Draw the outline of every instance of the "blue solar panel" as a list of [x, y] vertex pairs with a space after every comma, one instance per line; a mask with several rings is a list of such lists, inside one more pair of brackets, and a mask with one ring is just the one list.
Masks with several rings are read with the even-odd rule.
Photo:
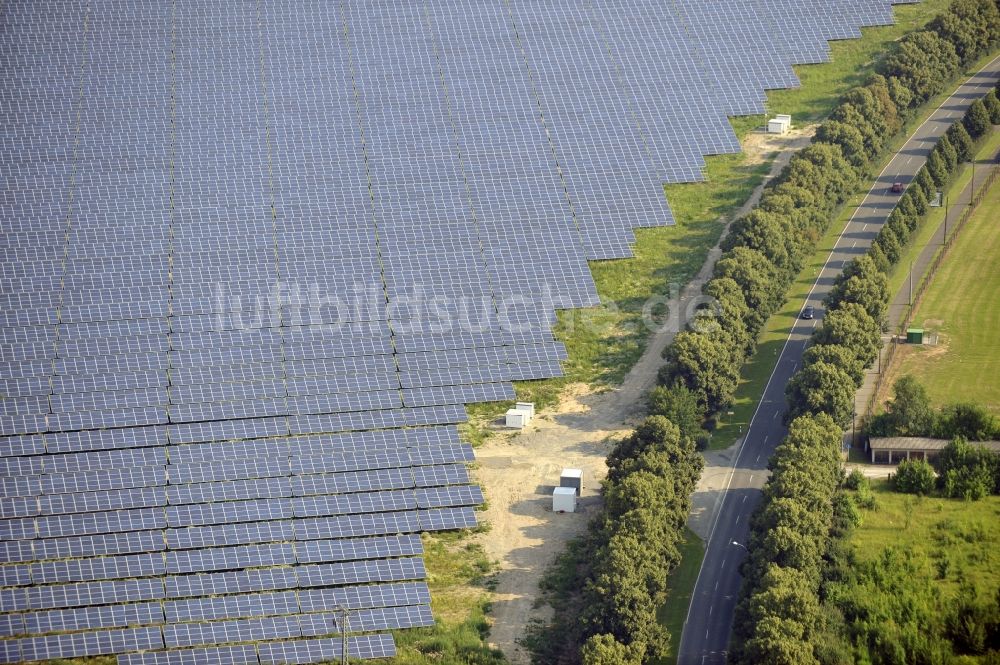
[[298, 601], [294, 590], [272, 593], [236, 594], [218, 597], [168, 601], [164, 603], [167, 622], [190, 621], [203, 621], [235, 618], [294, 614], [298, 612]]
[[140, 654], [131, 654], [124, 656], [119, 656], [119, 665], [247, 665], [259, 663], [256, 648], [251, 645], [189, 649], [181, 649], [159, 652], [148, 652]]
[[141, 580], [127, 580], [108, 582], [98, 582], [71, 584], [55, 586], [32, 587], [25, 590], [26, 609], [54, 609], [64, 607], [75, 607], [151, 600], [164, 598], [164, 583], [162, 579], [145, 579]]
[[10, 637], [20, 635], [25, 633], [25, 629], [24, 616], [20, 614], [7, 614], [5, 615], [0, 615], [0, 637]]
[[31, 634], [42, 634], [104, 628], [119, 628], [129, 626], [162, 624], [164, 620], [164, 612], [159, 602], [127, 604], [76, 609], [56, 610], [26, 613], [23, 617], [24, 632]]
[[160, 576], [167, 572], [162, 554], [141, 554], [135, 555], [49, 562], [33, 564], [30, 569], [32, 584], [47, 584], [59, 582], [74, 582]]
[[287, 541], [295, 538], [292, 521], [273, 521], [242, 524], [234, 524], [204, 527], [192, 527], [177, 529], [167, 529], [166, 534], [167, 549], [193, 549], [214, 546], [227, 546], [278, 541]]
[[[587, 260], [630, 256], [635, 228], [672, 222], [661, 184], [701, 178], [704, 155], [737, 150], [727, 115], [762, 111], [763, 90], [798, 84], [790, 65], [827, 59], [827, 40], [857, 36], [859, 27], [892, 21], [887, 2], [824, 0], [814, 7], [761, 0], [553, 3], [339, 3], [281, 0], [260, 4], [108, 0], [99, 4], [6, 2], [0, 10], [0, 50], [11, 63], [0, 75], [7, 94], [0, 260], [0, 662], [122, 653], [121, 664], [316, 662], [339, 656], [338, 624], [336, 607], [353, 608], [352, 631], [365, 632], [431, 625], [420, 532], [474, 527], [482, 491], [469, 483], [473, 450], [457, 436], [468, 403], [514, 399], [512, 381], [558, 376], [568, 353], [552, 334], [556, 310], [599, 303]], [[369, 634], [352, 638], [353, 657], [392, 656], [391, 637]]]
[[301, 631], [297, 617], [271, 617], [204, 623], [183, 623], [164, 627], [164, 640], [167, 647], [186, 647], [198, 645], [295, 638], [301, 637]]
[[163, 638], [159, 628], [136, 628], [132, 629], [67, 634], [44, 637], [25, 638], [18, 640], [20, 656], [23, 660], [31, 661], [122, 653], [141, 650], [163, 648]]
[[149, 487], [118, 490], [46, 495], [37, 499], [39, 515], [52, 515], [91, 512], [103, 510], [117, 510], [133, 508], [142, 508], [167, 505], [168, 489], [163, 487]]
[[272, 568], [270, 569], [256, 569], [222, 573], [201, 574], [184, 576], [168, 576], [165, 580], [166, 598], [179, 598], [227, 593], [245, 593], [253, 591], [264, 591], [297, 588], [296, 570], [289, 568]]
[[427, 575], [421, 558], [405, 558], [354, 562], [310, 565], [297, 567], [298, 584], [300, 588], [320, 587], [420, 579]]
[[137, 553], [159, 551], [165, 549], [162, 531], [142, 531], [139, 532], [113, 533], [63, 538], [40, 539], [33, 541], [34, 557], [39, 560], [91, 556]]
[[[339, 638], [327, 640], [308, 640], [266, 643], [260, 644], [258, 648], [261, 665], [281, 664], [290, 665], [338, 660], [342, 653], [342, 642]], [[367, 659], [393, 657], [396, 653], [392, 637], [387, 634], [376, 634], [351, 637], [348, 641], [348, 652], [350, 657]]]

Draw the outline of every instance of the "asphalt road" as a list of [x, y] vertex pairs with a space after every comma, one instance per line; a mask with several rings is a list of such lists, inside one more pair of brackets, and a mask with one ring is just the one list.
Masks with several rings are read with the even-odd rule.
[[718, 513], [715, 518], [680, 640], [678, 665], [705, 665], [725, 663], [731, 634], [735, 606], [742, 581], [738, 568], [745, 557], [749, 518], [758, 505], [767, 475], [767, 461], [786, 433], [781, 419], [786, 409], [784, 388], [798, 367], [812, 331], [822, 317], [822, 302], [845, 263], [866, 251], [900, 196], [889, 190], [893, 182], [909, 183], [923, 164], [934, 143], [974, 100], [986, 94], [1000, 79], [1000, 56], [969, 79], [918, 128], [880, 174], [844, 229], [802, 306], [810, 304], [816, 307], [816, 319], [798, 321], [789, 334], [760, 402], [735, 457]]

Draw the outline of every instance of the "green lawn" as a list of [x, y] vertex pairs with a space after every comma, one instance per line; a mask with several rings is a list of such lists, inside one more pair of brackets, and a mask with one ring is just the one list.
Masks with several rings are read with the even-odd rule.
[[398, 653], [392, 662], [399, 665], [496, 665], [507, 662], [501, 652], [489, 648], [486, 644], [489, 626], [485, 616], [489, 610], [495, 564], [488, 559], [481, 545], [473, 541], [469, 532], [422, 534], [425, 551], [424, 555], [432, 601], [432, 611], [436, 622], [433, 627], [393, 631]]
[[[910, 240], [902, 253], [899, 261], [889, 276], [889, 293], [895, 294], [905, 287], [908, 288], [909, 269], [910, 263], [918, 257], [944, 221], [944, 208], [930, 209], [927, 217], [917, 232]], [[972, 174], [971, 165], [965, 164], [946, 192], [950, 206], [966, 205], [968, 200], [959, 200], [959, 195], [971, 180]], [[986, 160], [994, 156], [1000, 148], [1000, 131], [993, 131], [977, 151], [977, 160]], [[915, 280], [913, 286], [915, 291], [919, 283]]]
[[684, 532], [684, 541], [680, 547], [682, 559], [680, 564], [669, 577], [668, 585], [671, 602], [660, 609], [658, 619], [667, 629], [671, 637], [670, 644], [670, 652], [667, 658], [660, 661], [657, 665], [665, 665], [676, 662], [680, 638], [690, 601], [699, 572], [704, 554], [704, 543], [695, 533], [685, 527]]
[[925, 296], [914, 316], [914, 323], [940, 336], [938, 345], [902, 346], [898, 349], [893, 369], [895, 375], [910, 373], [919, 377], [937, 405], [959, 401], [975, 401], [983, 404], [996, 413], [1000, 413], [1000, 337], [1000, 309], [997, 305], [997, 295], [1000, 291], [1000, 235], [995, 224], [1000, 214], [1000, 186], [994, 186], [954, 243], [941, 268], [929, 284]]
[[946, 599], [957, 593], [962, 580], [970, 581], [986, 594], [993, 594], [1000, 584], [1000, 530], [996, 529], [1000, 515], [1000, 496], [990, 496], [974, 503], [961, 500], [898, 494], [889, 489], [885, 480], [872, 483], [877, 502], [876, 511], [862, 510], [863, 524], [852, 532], [849, 541], [861, 560], [876, 559], [888, 546], [912, 553], [924, 571], [927, 582], [935, 585]]

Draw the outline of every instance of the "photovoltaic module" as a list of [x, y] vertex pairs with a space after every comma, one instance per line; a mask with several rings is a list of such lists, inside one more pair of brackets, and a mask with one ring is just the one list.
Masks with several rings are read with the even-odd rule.
[[222, 0], [9, 0], [0, 5], [0, 101], [3, 107], [0, 272], [0, 663], [118, 654], [120, 665], [312, 663], [342, 657], [345, 609], [350, 656], [379, 659], [396, 653], [390, 630], [433, 625], [420, 533], [476, 526], [482, 493], [469, 477], [472, 448], [458, 439], [467, 403], [513, 399], [512, 381], [557, 376], [567, 351], [552, 335], [555, 310], [599, 304], [588, 260], [629, 257], [635, 229], [673, 224], [662, 184], [699, 180], [706, 156], [740, 150], [727, 117], [764, 112], [765, 90], [798, 85], [791, 64], [826, 61], [829, 40], [859, 37], [861, 27], [892, 22], [890, 2], [873, 0], [449, 0]]

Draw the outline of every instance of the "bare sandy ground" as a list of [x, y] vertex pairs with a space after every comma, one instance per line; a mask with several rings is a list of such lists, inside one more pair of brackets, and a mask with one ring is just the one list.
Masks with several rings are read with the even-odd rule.
[[[489, 504], [482, 517], [493, 527], [479, 538], [489, 554], [500, 566], [492, 613], [491, 645], [501, 649], [513, 663], [529, 663], [528, 653], [517, 643], [529, 622], [547, 610], [534, 608], [540, 579], [549, 564], [571, 538], [581, 534], [600, 506], [599, 486], [606, 473], [605, 459], [616, 438], [626, 435], [645, 414], [645, 397], [654, 385], [663, 349], [673, 340], [673, 331], [655, 332], [641, 358], [618, 388], [596, 395], [585, 385], [576, 385], [567, 390], [557, 408], [538, 415], [527, 429], [515, 433], [496, 427], [497, 433], [477, 450], [477, 476]], [[701, 536], [711, 522], [715, 500], [731, 466], [731, 450], [707, 454], [708, 464], [695, 496], [690, 526]], [[762, 162], [769, 154], [777, 153], [769, 178], [782, 169], [794, 151], [807, 144], [812, 135], [812, 127], [782, 136], [750, 134], [743, 145], [752, 164]], [[551, 511], [551, 490], [559, 481], [559, 472], [565, 467], [583, 469], [585, 486], [575, 514], [558, 514]], [[675, 312], [700, 293], [722, 251], [716, 245], [697, 275], [668, 306]], [[758, 201], [763, 190], [760, 186], [733, 218], [745, 213]]]

